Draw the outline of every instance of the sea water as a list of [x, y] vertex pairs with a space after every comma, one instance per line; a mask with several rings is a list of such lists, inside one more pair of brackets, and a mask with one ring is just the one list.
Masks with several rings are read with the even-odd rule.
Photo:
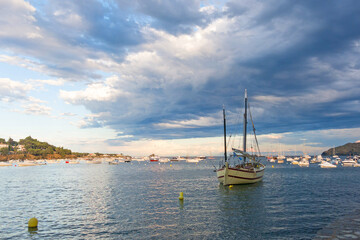
[[[312, 239], [318, 237], [322, 230], [329, 226], [336, 227], [335, 223], [360, 210], [360, 168], [350, 168], [322, 169], [314, 164], [307, 168], [285, 164], [267, 164], [263, 181], [255, 184], [236, 186], [230, 189], [218, 184], [213, 165], [217, 165], [217, 160], [208, 159], [197, 164], [182, 162], [156, 163], [142, 162], [122, 163], [118, 165], [81, 163], [74, 165], [62, 163], [31, 167], [0, 167], [0, 239]], [[34, 216], [39, 220], [38, 230], [30, 231], [27, 227], [27, 221]], [[178, 198], [180, 192], [184, 192], [184, 200], [180, 202]]]

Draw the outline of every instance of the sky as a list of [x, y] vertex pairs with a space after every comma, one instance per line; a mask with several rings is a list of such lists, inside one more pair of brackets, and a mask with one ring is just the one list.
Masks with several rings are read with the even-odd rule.
[[0, 0], [0, 138], [19, 140], [28, 136], [79, 152], [122, 153], [134, 156], [145, 156], [153, 153], [164, 156], [191, 155], [221, 155], [223, 151], [223, 130], [222, 107], [226, 107], [229, 142], [236, 142], [235, 136], [242, 136], [242, 116], [244, 108], [244, 92], [247, 88], [250, 107], [261, 149], [263, 153], [318, 154], [332, 147], [360, 140], [360, 2], [356, 0], [330, 1], [313, 0], [293, 1], [271, 0], [267, 1], [247, 0], [108, 0], [41, 0]]

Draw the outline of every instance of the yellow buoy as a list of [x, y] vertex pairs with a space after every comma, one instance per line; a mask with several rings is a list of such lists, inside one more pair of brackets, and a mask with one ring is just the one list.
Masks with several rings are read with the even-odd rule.
[[172, 167], [172, 164], [170, 164], [170, 167]]
[[272, 165], [272, 168], [274, 168], [274, 165]]
[[183, 194], [183, 192], [180, 192], [179, 199], [179, 200], [183, 200], [184, 199]]
[[28, 227], [31, 228], [36, 228], [38, 225], [38, 220], [34, 217], [35, 218], [31, 218], [28, 222]]
[[232, 189], [233, 185], [229, 185], [229, 189]]

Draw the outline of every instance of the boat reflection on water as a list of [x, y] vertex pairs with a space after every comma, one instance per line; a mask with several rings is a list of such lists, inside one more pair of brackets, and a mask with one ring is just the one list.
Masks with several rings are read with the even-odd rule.
[[[266, 233], [267, 231], [266, 226], [268, 222], [266, 216], [267, 209], [266, 207], [264, 195], [264, 184], [262, 181], [256, 183], [244, 185], [234, 185], [231, 187], [219, 184], [218, 192], [221, 199], [219, 202], [219, 207], [222, 217], [221, 221], [231, 223], [237, 223], [235, 224], [231, 224], [231, 231], [237, 232], [237, 234], [241, 234], [241, 238], [234, 236], [234, 239], [265, 239]], [[227, 237], [233, 237], [228, 235], [231, 233], [227, 233]]]

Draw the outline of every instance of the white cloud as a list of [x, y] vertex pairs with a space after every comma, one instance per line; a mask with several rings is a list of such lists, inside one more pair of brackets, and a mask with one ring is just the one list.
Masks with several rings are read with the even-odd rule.
[[172, 121], [165, 123], [160, 123], [154, 124], [156, 127], [169, 129], [174, 128], [189, 128], [208, 127], [220, 125], [218, 124], [221, 123], [220, 118], [210, 117], [197, 117], [199, 118], [188, 120], [176, 121]]
[[77, 116], [77, 114], [68, 112], [64, 113], [61, 113], [62, 116], [70, 117], [75, 116]]
[[119, 96], [127, 96], [130, 94], [125, 92], [118, 88], [115, 84], [117, 83], [117, 78], [111, 77], [104, 82], [91, 83], [85, 90], [77, 91], [70, 91], [60, 90], [60, 95], [62, 99], [69, 103], [76, 104], [81, 104], [85, 102], [90, 102], [94, 101], [103, 102], [115, 102]]
[[32, 88], [33, 87], [29, 84], [25, 84], [20, 82], [14, 81], [8, 78], [0, 78], [0, 100], [3, 101], [9, 102], [10, 101], [15, 101], [25, 99], [27, 98], [27, 94]]
[[86, 26], [81, 16], [74, 12], [70, 9], [58, 9], [58, 10], [53, 13], [53, 14], [58, 22], [64, 25], [66, 25], [72, 28], [76, 28], [80, 29], [85, 27]]
[[283, 138], [283, 135], [281, 134], [266, 134], [258, 136], [265, 139], [273, 139], [278, 140]]
[[48, 79], [44, 80], [36, 79], [29, 79], [27, 82], [34, 85], [38, 87], [42, 87], [43, 85], [60, 86], [64, 85], [65, 81], [64, 79], [59, 78], [57, 79]]
[[33, 38], [37, 38], [42, 36], [39, 30], [34, 24], [36, 21], [33, 15], [34, 15], [36, 10], [29, 2], [21, 0], [16, 0], [10, 1], [2, 0], [0, 3], [0, 20], [2, 24], [0, 31], [0, 37], [14, 37]]
[[23, 105], [24, 111], [25, 114], [32, 115], [50, 115], [52, 109], [50, 107], [38, 104], [39, 103], [28, 103], [30, 104], [25, 104]]

